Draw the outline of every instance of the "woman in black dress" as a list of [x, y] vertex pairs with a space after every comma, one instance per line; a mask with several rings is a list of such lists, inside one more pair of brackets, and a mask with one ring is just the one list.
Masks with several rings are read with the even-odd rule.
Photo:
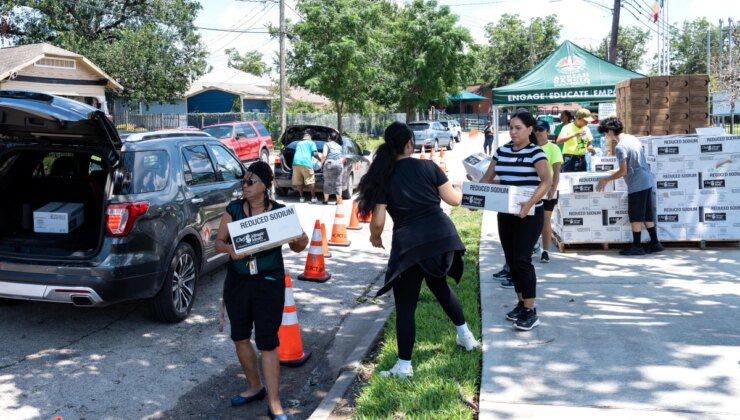
[[459, 283], [463, 272], [462, 256], [465, 249], [452, 222], [440, 207], [440, 199], [453, 206], [459, 206], [462, 199], [462, 191], [454, 187], [437, 165], [430, 160], [413, 159], [414, 145], [413, 131], [404, 123], [395, 122], [385, 129], [384, 138], [385, 142], [379, 147], [367, 174], [361, 179], [359, 187], [359, 212], [364, 216], [372, 211], [370, 240], [373, 246], [384, 248], [381, 236], [385, 223], [386, 210], [394, 222], [392, 246], [384, 285], [376, 295], [381, 295], [392, 288], [397, 312], [396, 323], [399, 358], [396, 365], [388, 371], [380, 372], [385, 376], [409, 377], [413, 375], [411, 359], [415, 338], [415, 311], [423, 278], [445, 312], [457, 327], [457, 343], [469, 351], [481, 346], [467, 327], [459, 300], [447, 284], [446, 277], [451, 276]]

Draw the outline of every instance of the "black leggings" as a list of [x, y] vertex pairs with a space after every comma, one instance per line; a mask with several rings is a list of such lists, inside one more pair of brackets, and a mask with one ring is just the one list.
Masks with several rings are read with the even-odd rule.
[[393, 283], [393, 291], [397, 315], [396, 319], [397, 339], [399, 358], [405, 360], [411, 360], [415, 339], [415, 312], [423, 278], [426, 278], [427, 285], [448, 316], [456, 326], [464, 325], [465, 319], [460, 302], [456, 295], [450, 288], [445, 278], [436, 278], [430, 277], [417, 264], [402, 273]]
[[536, 298], [536, 276], [534, 267], [532, 263], [532, 251], [541, 233], [544, 222], [544, 212], [543, 205], [535, 208], [535, 214], [522, 219], [516, 215], [499, 212], [497, 217], [499, 234], [505, 257], [506, 262], [509, 266], [510, 274], [516, 292], [521, 293], [523, 299]]

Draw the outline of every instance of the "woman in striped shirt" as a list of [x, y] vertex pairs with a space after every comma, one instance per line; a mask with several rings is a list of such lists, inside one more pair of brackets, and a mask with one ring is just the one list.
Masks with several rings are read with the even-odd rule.
[[[509, 129], [511, 141], [495, 150], [490, 166], [480, 182], [517, 186], [532, 190], [534, 194], [529, 201], [520, 203], [521, 208], [518, 214], [497, 213], [499, 235], [518, 300], [517, 306], [506, 314], [506, 318], [514, 322], [514, 327], [521, 330], [530, 330], [540, 324], [535, 308], [536, 286], [536, 274], [531, 260], [532, 250], [542, 230], [544, 219], [544, 211], [541, 199], [549, 190], [552, 182], [545, 153], [537, 144], [533, 130], [537, 120], [528, 111], [519, 111], [511, 117]], [[534, 215], [528, 216], [529, 210], [534, 207]]]

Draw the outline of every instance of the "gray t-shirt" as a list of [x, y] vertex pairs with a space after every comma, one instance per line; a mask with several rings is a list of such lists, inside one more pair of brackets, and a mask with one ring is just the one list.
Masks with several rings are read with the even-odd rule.
[[652, 176], [643, 151], [641, 142], [635, 136], [623, 134], [619, 139], [616, 149], [616, 155], [618, 162], [627, 161], [627, 173], [625, 179], [629, 193], [633, 193], [652, 188]]

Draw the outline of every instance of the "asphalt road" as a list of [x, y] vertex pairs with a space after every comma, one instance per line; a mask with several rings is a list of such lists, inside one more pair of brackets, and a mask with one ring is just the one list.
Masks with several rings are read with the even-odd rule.
[[[69, 305], [27, 302], [14, 306], [0, 306], [0, 411], [2, 419], [20, 419], [62, 417], [66, 419], [197, 418], [266, 418], [266, 403], [236, 408], [229, 407], [229, 399], [246, 387], [228, 333], [217, 332], [218, 304], [225, 274], [223, 269], [201, 278], [192, 314], [186, 321], [175, 325], [159, 324], [150, 319], [145, 302], [131, 302], [104, 308], [84, 309]], [[293, 277], [304, 347], [314, 353], [304, 367], [282, 369], [281, 397], [292, 418], [307, 418], [333, 383], [328, 365], [333, 356], [324, 352], [334, 344], [337, 329], [351, 311], [361, 306], [377, 290], [387, 258], [387, 250], [373, 248], [369, 242], [369, 229], [365, 224], [362, 230], [348, 232], [352, 245], [347, 248], [332, 248], [333, 257], [326, 261], [333, 278], [325, 284], [300, 282], [295, 279], [303, 270], [307, 253], [294, 254], [285, 246], [286, 265]], [[297, 203], [297, 195], [291, 194], [283, 202], [296, 204], [304, 231], [310, 236], [315, 219], [319, 218], [331, 229], [336, 207]], [[466, 137], [445, 155], [452, 180], [465, 178], [460, 159], [481, 148], [482, 138], [470, 139]], [[386, 229], [384, 242], [390, 246], [390, 224]], [[347, 214], [352, 205], [345, 202]]]

